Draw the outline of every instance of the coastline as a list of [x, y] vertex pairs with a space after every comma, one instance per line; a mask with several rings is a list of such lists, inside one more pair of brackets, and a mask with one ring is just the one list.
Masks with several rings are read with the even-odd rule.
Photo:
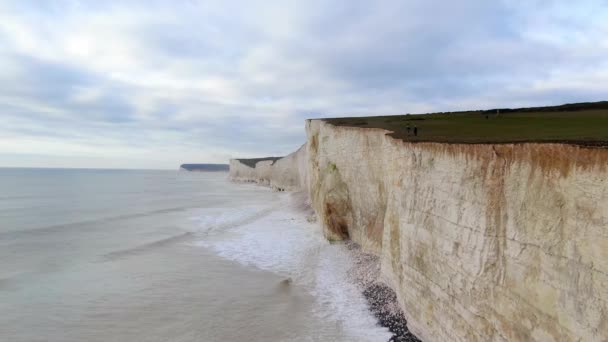
[[[321, 227], [315, 219], [305, 193], [301, 192], [280, 193], [275, 191], [280, 201], [271, 206], [270, 210], [263, 209], [264, 215], [254, 215], [249, 219], [230, 226], [224, 239], [224, 233], [216, 234], [212, 231], [195, 244], [204, 248], [223, 258], [264, 271], [272, 272], [284, 279], [277, 285], [281, 293], [288, 293], [290, 288], [296, 287], [306, 290], [315, 300], [315, 308], [311, 313], [315, 319], [320, 319], [337, 328], [339, 336], [335, 341], [405, 341], [397, 339], [387, 326], [379, 325], [379, 320], [370, 309], [370, 303], [363, 293], [365, 289], [362, 285], [378, 280], [379, 260], [373, 259], [374, 263], [356, 261], [366, 260], [357, 248], [344, 242], [332, 243], [324, 238]], [[326, 336], [322, 334], [316, 337], [312, 336], [312, 340], [332, 340], [330, 335]], [[368, 280], [362, 281], [361, 275], [366, 275]], [[269, 190], [268, 186], [255, 185]], [[367, 272], [373, 268], [375, 272]]]
[[[606, 171], [607, 150], [560, 144], [451, 144], [402, 141], [391, 136], [389, 131], [379, 128], [336, 126], [322, 120], [306, 120], [307, 142], [295, 152], [274, 162], [260, 161], [253, 168], [234, 159], [230, 160], [230, 177], [265, 184], [276, 190], [297, 190], [306, 192], [327, 241], [355, 241], [363, 251], [380, 257], [382, 281], [394, 290], [411, 332], [423, 340], [596, 340], [606, 337], [608, 318], [605, 287], [608, 271], [608, 243], [603, 222], [608, 221]], [[574, 277], [582, 281], [565, 283], [558, 279]]]
[[[358, 292], [365, 298], [367, 309], [374, 317], [378, 326], [388, 329], [392, 336], [387, 341], [392, 342], [421, 342], [407, 327], [407, 321], [398, 301], [397, 295], [393, 289], [383, 281], [380, 270], [381, 264], [380, 258], [373, 254], [367, 253], [356, 243], [351, 241], [328, 242], [346, 249], [350, 263], [347, 273], [347, 280], [357, 287]], [[299, 214], [303, 215], [308, 222], [318, 225], [318, 229], [322, 230], [315, 212], [311, 205], [307, 193], [300, 191], [291, 191], [286, 195], [289, 196], [288, 207], [295, 210]], [[270, 188], [274, 191], [281, 192], [286, 191], [278, 187], [271, 187], [270, 182], [239, 178], [241, 179], [229, 179], [236, 184], [255, 184], [262, 187]]]

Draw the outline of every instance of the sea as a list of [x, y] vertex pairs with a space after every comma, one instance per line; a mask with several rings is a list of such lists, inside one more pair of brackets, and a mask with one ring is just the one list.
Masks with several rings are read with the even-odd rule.
[[349, 277], [349, 270], [353, 267], [352, 254], [345, 245], [326, 242], [301, 194], [278, 192], [253, 184], [236, 184], [229, 181], [227, 173], [137, 170], [2, 168], [0, 172], [0, 341], [13, 342], [130, 341], [387, 341], [392, 337], [387, 329], [379, 326], [359, 288]]

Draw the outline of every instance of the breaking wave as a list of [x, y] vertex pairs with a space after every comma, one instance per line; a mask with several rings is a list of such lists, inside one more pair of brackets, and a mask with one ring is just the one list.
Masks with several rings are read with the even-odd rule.
[[344, 244], [330, 244], [323, 236], [318, 224], [309, 222], [306, 213], [302, 211], [302, 198], [292, 194], [283, 194], [280, 205], [269, 208], [252, 207], [236, 211], [220, 212], [214, 217], [205, 216], [198, 219], [205, 234], [194, 244], [208, 249], [220, 256], [247, 266], [254, 267], [280, 275], [297, 285], [305, 288], [314, 296], [316, 303], [313, 314], [325, 320], [335, 321], [351, 341], [386, 341], [392, 336], [386, 328], [378, 326], [377, 321], [370, 312], [366, 301], [359, 288], [350, 280], [349, 271], [353, 264], [351, 251]]

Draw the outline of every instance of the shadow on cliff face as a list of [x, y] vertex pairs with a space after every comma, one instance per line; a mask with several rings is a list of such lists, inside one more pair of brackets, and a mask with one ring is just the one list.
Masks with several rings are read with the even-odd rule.
[[352, 210], [347, 185], [342, 179], [340, 173], [335, 164], [329, 163], [324, 169], [320, 170], [319, 178], [320, 178], [319, 187], [316, 192], [317, 199], [316, 203], [321, 203], [322, 219], [324, 223], [324, 232], [327, 239], [333, 241], [345, 240], [349, 239], [349, 227], [352, 223]]
[[325, 208], [326, 226], [333, 236], [340, 240], [345, 240], [349, 239], [348, 226], [345, 217], [340, 213], [344, 211], [344, 208], [337, 207], [334, 203], [325, 203]]

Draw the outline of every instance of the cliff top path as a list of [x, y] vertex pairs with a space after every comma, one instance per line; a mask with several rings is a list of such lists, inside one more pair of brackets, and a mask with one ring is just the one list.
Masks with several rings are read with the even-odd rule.
[[[471, 111], [432, 113], [428, 114], [338, 118], [322, 119], [329, 123], [338, 126], [348, 126], [364, 128], [380, 128], [392, 131], [391, 136], [406, 141], [456, 143], [502, 143], [547, 142], [606, 147], [608, 143], [608, 101], [600, 102], [567, 104], [559, 106], [509, 109], [498, 109]], [[417, 127], [417, 136], [414, 135], [414, 127]]]

